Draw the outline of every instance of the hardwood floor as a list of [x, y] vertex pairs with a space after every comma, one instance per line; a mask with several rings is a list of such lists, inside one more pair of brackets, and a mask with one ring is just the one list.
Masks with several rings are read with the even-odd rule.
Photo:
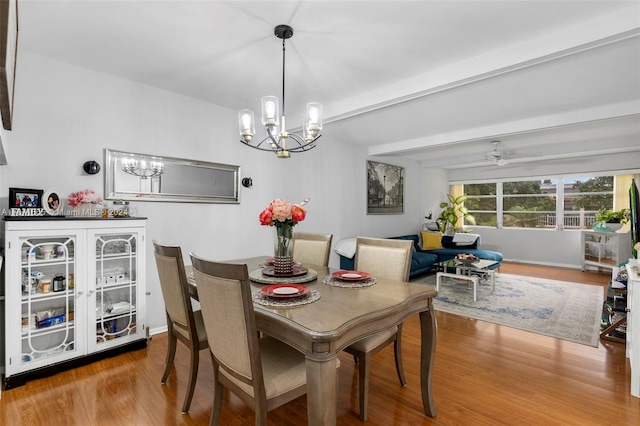
[[[434, 419], [423, 414], [419, 386], [419, 327], [416, 315], [406, 320], [403, 331], [403, 356], [408, 385], [403, 389], [398, 384], [391, 346], [374, 356], [371, 374], [368, 425], [640, 425], [640, 400], [629, 395], [630, 379], [624, 344], [604, 341], [596, 348], [551, 338], [471, 319], [438, 312], [438, 337], [433, 386], [438, 413]], [[21, 425], [208, 425], [212, 400], [211, 363], [208, 353], [202, 351], [199, 375], [190, 412], [184, 415], [179, 414], [188, 376], [188, 352], [182, 345], [178, 346], [175, 368], [165, 386], [161, 384], [167, 341], [166, 334], [153, 336], [146, 349], [121, 355], [49, 377], [28, 382], [25, 386], [2, 392], [0, 403], [0, 425]], [[339, 373], [338, 425], [360, 425], [357, 413], [357, 373], [351, 356], [342, 352]], [[587, 283], [606, 287], [610, 274], [505, 263], [500, 272]], [[298, 425], [306, 423], [306, 397], [302, 397], [269, 413], [268, 425]], [[237, 398], [226, 394], [221, 425], [254, 425], [254, 413]]]

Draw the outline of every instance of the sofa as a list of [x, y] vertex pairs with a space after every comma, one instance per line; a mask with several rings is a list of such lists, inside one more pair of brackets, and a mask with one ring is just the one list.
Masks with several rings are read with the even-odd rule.
[[[473, 254], [481, 259], [498, 261], [497, 265], [493, 265], [490, 269], [494, 269], [499, 268], [504, 257], [500, 252], [479, 249], [479, 235], [474, 240], [472, 236], [465, 236], [471, 238], [460, 238], [467, 241], [461, 242], [454, 242], [454, 236], [441, 236], [436, 232], [441, 243], [433, 247], [442, 246], [437, 248], [423, 249], [421, 235], [415, 234], [387, 237], [393, 239], [413, 240], [413, 249], [410, 271], [410, 279], [411, 279], [435, 269], [434, 265], [438, 262], [449, 260], [454, 258], [461, 253]], [[340, 268], [346, 270], [353, 270], [355, 261], [355, 238], [348, 239], [339, 241], [334, 250], [340, 257]]]

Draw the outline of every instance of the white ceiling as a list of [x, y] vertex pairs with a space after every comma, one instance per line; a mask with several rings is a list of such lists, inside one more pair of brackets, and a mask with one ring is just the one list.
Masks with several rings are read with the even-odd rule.
[[302, 121], [300, 113], [308, 101], [324, 103], [325, 127], [320, 144], [347, 140], [368, 146], [371, 155], [404, 155], [420, 161], [422, 165], [450, 168], [486, 166], [485, 154], [493, 149], [491, 140], [501, 140], [499, 148], [512, 163], [581, 156], [631, 153], [640, 159], [640, 1], [322, 1], [97, 1], [19, 0], [19, 49], [179, 93], [236, 110], [247, 108], [259, 112], [261, 95], [281, 95], [281, 41], [273, 36], [274, 25], [290, 24], [296, 33], [287, 43], [287, 115], [289, 127]]

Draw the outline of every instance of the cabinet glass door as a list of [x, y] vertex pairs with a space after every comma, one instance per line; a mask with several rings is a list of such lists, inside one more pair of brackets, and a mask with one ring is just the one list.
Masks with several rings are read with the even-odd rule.
[[54, 357], [69, 358], [77, 355], [76, 339], [78, 332], [75, 321], [76, 302], [75, 287], [75, 252], [76, 242], [74, 237], [66, 236], [52, 237], [24, 238], [20, 240], [21, 272], [21, 290], [20, 307], [22, 319], [20, 336], [21, 344], [21, 353], [20, 366]]
[[138, 292], [139, 288], [137, 281], [137, 263], [138, 237], [136, 233], [110, 233], [95, 235], [95, 297], [89, 301], [89, 318], [91, 318], [92, 304], [95, 300], [95, 334], [94, 341], [97, 348], [108, 345], [117, 339], [118, 345], [124, 340], [131, 340], [140, 338], [137, 326], [137, 306], [139, 298]]

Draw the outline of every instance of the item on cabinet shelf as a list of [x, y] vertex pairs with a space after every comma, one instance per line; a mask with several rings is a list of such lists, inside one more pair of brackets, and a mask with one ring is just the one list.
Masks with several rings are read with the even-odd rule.
[[54, 277], [53, 282], [53, 291], [56, 292], [65, 291], [66, 289], [66, 280], [62, 274], [58, 274]]
[[69, 273], [69, 288], [72, 289], [76, 286], [75, 285], [74, 273]]
[[59, 258], [64, 258], [65, 256], [65, 247], [62, 245], [58, 245], [56, 248], [56, 257]]
[[36, 258], [36, 249], [33, 247], [23, 247], [23, 251], [22, 260], [25, 261], [34, 261]]
[[51, 280], [49, 279], [44, 279], [46, 280], [42, 280], [40, 284], [41, 292], [43, 294], [47, 294], [51, 292]]
[[101, 292], [96, 294], [96, 313], [97, 317], [101, 317], [108, 312], [107, 311], [111, 305], [111, 298], [105, 293]]
[[113, 304], [107, 308], [106, 313], [113, 315], [115, 315], [132, 312], [136, 308], [129, 303], [127, 302], [122, 301], [124, 302], [117, 302]]
[[46, 318], [36, 323], [36, 328], [43, 328], [50, 327], [54, 325], [60, 324], [65, 322], [65, 316], [63, 313], [62, 315], [58, 315], [54, 317], [52, 317]]

